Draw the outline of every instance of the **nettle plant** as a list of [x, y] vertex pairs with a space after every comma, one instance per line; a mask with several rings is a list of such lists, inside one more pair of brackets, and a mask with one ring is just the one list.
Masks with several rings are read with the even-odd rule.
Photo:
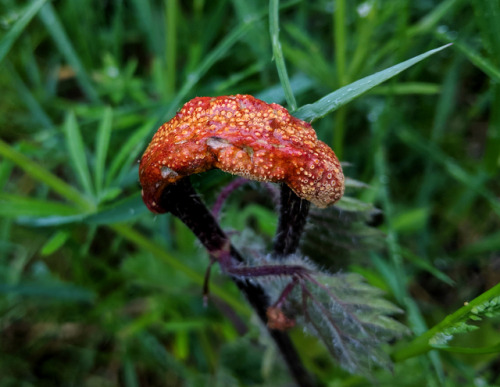
[[[307, 257], [299, 248], [311, 204], [316, 215], [312, 219], [321, 219], [321, 211], [325, 211], [325, 219], [333, 212], [361, 212], [357, 206], [349, 208], [345, 203], [354, 203], [352, 198], [341, 200], [346, 184], [341, 165], [332, 149], [318, 139], [310, 123], [444, 47], [441, 47], [346, 86], [310, 105], [289, 112], [278, 104], [268, 104], [249, 95], [198, 97], [186, 103], [176, 116], [159, 128], [141, 159], [139, 173], [144, 203], [154, 213], [171, 213], [181, 219], [193, 232], [208, 252], [211, 262], [206, 276], [205, 294], [208, 293], [209, 270], [212, 263], [219, 263], [224, 273], [231, 277], [268, 328], [297, 382], [301, 385], [311, 385], [311, 378], [301, 364], [300, 358], [285, 330], [301, 324], [307, 332], [318, 337], [342, 366], [351, 372], [367, 374], [376, 365], [391, 369], [391, 362], [383, 344], [406, 333], [408, 329], [391, 317], [401, 310], [383, 298], [381, 290], [367, 284], [360, 275], [351, 273], [330, 274], [313, 263], [316, 257]], [[220, 226], [218, 217], [225, 199], [248, 179], [279, 184], [280, 196], [278, 207], [279, 220], [271, 251], [266, 251], [265, 246], [237, 246]], [[216, 168], [240, 176], [222, 191], [212, 211], [207, 208], [191, 184], [189, 176]], [[279, 72], [290, 105], [295, 106], [286, 72]], [[357, 182], [347, 179], [347, 185], [356, 186]], [[276, 186], [267, 186], [271, 192], [277, 191]], [[326, 230], [332, 236], [336, 230]], [[355, 215], [351, 221], [360, 221]]]

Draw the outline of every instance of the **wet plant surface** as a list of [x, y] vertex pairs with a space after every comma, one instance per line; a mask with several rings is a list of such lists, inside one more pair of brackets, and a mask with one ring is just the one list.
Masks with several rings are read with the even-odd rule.
[[[54, 2], [36, 0], [28, 2], [4, 1], [0, 6], [0, 111], [0, 308], [1, 312], [0, 385], [153, 386], [282, 386], [300, 384], [365, 386], [370, 384], [411, 386], [498, 385], [499, 250], [500, 59], [498, 1], [464, 2], [298, 1], [162, 1]], [[150, 213], [142, 201], [137, 164], [157, 129], [193, 97], [239, 94], [284, 106], [296, 118], [312, 124], [318, 138], [335, 151], [346, 177], [344, 198], [324, 209], [305, 202], [284, 184], [243, 180], [215, 169], [189, 177], [193, 195], [179, 195], [163, 216]], [[205, 212], [205, 222], [189, 223], [203, 212], [188, 204], [188, 212], [179, 211], [181, 202], [195, 198]], [[208, 145], [219, 150], [228, 146], [219, 136]], [[304, 372], [295, 374], [288, 368], [295, 360]], [[252, 161], [250, 147], [240, 147]]]

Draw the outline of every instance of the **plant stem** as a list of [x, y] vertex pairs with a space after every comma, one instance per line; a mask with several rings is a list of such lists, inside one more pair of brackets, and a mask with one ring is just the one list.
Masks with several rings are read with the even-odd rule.
[[295, 253], [299, 245], [300, 239], [305, 226], [310, 206], [310, 202], [300, 198], [285, 184], [281, 184], [281, 191], [280, 216], [273, 248], [275, 257], [283, 257]]
[[[225, 253], [229, 254], [230, 261], [237, 262], [245, 262], [241, 255], [231, 243], [212, 214], [198, 196], [191, 184], [188, 177], [165, 188], [161, 198], [161, 206], [176, 216], [188, 226], [212, 256], [221, 260], [221, 266], [229, 263], [221, 259]], [[297, 384], [301, 386], [315, 386], [311, 377], [305, 369], [297, 352], [290, 338], [285, 332], [268, 328], [270, 334], [276, 344]], [[263, 323], [267, 324], [266, 310], [270, 305], [269, 297], [260, 285], [241, 277], [231, 277], [239, 289], [243, 292]]]

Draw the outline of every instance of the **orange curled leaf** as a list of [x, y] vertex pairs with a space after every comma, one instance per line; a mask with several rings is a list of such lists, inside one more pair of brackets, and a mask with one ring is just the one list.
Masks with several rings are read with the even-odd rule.
[[232, 96], [208, 97], [196, 97], [184, 105], [174, 118], [160, 127], [143, 155], [139, 170], [140, 180], [143, 190], [143, 200], [151, 211], [159, 213], [165, 212], [159, 204], [162, 191], [166, 186], [192, 174], [199, 173], [215, 168], [240, 176], [259, 181], [281, 182], [287, 184], [299, 197], [310, 201], [318, 207], [326, 207], [338, 201], [344, 193], [344, 177], [340, 163], [332, 149], [318, 139], [311, 125], [290, 115], [286, 109], [279, 105], [266, 103], [249, 95], [236, 95]]

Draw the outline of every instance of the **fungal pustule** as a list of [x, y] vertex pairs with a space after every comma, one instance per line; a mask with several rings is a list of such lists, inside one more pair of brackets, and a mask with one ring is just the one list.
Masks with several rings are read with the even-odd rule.
[[300, 198], [307, 200], [321, 208], [329, 206], [340, 199], [344, 191], [344, 177], [340, 163], [332, 149], [318, 139], [311, 125], [290, 115], [286, 109], [277, 104], [270, 104], [248, 95], [212, 97], [197, 97], [186, 103], [173, 119], [164, 124], [158, 129], [142, 158], [139, 171], [143, 200], [150, 210], [157, 213], [167, 212], [162, 205], [161, 195], [166, 186], [174, 183], [187, 176], [216, 168], [232, 174], [254, 180], [284, 183]]

